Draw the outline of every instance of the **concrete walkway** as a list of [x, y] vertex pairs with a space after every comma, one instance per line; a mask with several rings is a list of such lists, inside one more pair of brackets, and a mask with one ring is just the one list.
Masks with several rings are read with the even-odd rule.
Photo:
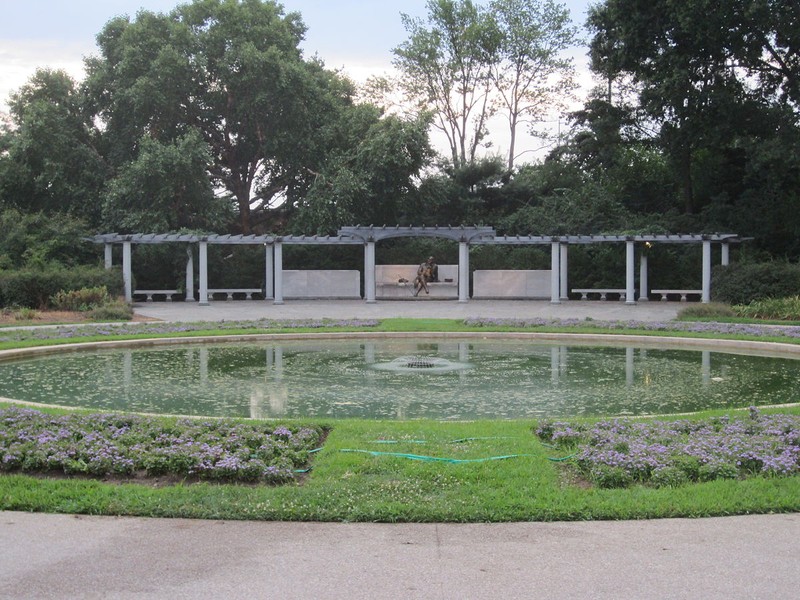
[[[795, 599], [800, 585], [800, 514], [770, 515], [689, 520], [671, 519], [651, 521], [487, 524], [353, 524], [236, 522], [75, 516], [0, 512], [0, 598], [181, 598], [383, 599], [680, 598], [727, 599], [750, 598]], [[218, 301], [207, 307], [182, 302], [139, 304], [137, 314], [168, 321], [225, 320], [268, 318], [375, 318], [398, 317], [457, 318], [474, 317], [668, 320], [675, 317], [680, 304], [653, 302], [629, 306], [616, 302], [571, 302], [553, 306], [547, 302], [473, 301], [466, 303], [436, 301], [376, 303], [288, 301], [284, 304]]]
[[325, 318], [347, 319], [368, 318], [391, 318], [395, 317], [464, 319], [469, 317], [484, 318], [543, 318], [613, 320], [667, 321], [675, 318], [679, 310], [686, 305], [676, 302], [646, 302], [630, 305], [617, 301], [570, 301], [555, 305], [545, 301], [472, 300], [465, 302], [420, 299], [404, 301], [381, 301], [371, 304], [356, 300], [329, 301], [319, 300], [288, 300], [282, 305], [276, 305], [269, 301], [216, 301], [205, 307], [191, 302], [164, 302], [136, 303], [135, 314], [167, 321], [213, 321], [226, 320]]
[[0, 598], [124, 598], [211, 599], [231, 598], [332, 599], [509, 599], [606, 598], [795, 599], [800, 588], [800, 515], [786, 515], [614, 522], [478, 524], [354, 524], [231, 522], [51, 515], [0, 512]]

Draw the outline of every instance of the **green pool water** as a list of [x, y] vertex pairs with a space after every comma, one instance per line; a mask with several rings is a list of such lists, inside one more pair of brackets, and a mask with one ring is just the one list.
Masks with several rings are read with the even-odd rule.
[[567, 346], [515, 340], [403, 340], [303, 341], [250, 343], [193, 344], [67, 353], [32, 359], [0, 362], [0, 396], [38, 403], [95, 409], [171, 414], [266, 418], [307, 417], [383, 419], [429, 418], [442, 420], [656, 414], [798, 402], [797, 360], [706, 351], [609, 346]]

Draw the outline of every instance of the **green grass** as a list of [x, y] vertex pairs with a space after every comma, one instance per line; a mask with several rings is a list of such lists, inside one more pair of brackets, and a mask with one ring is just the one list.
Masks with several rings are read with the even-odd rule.
[[[567, 463], [548, 460], [563, 457], [563, 452], [547, 448], [533, 435], [534, 420], [459, 422], [421, 421], [400, 422], [344, 420], [318, 422], [332, 428], [323, 450], [315, 455], [313, 470], [301, 485], [261, 486], [184, 483], [162, 487], [139, 484], [120, 484], [84, 479], [41, 478], [22, 475], [0, 475], [0, 509], [66, 513], [231, 519], [409, 522], [480, 522], [691, 517], [800, 511], [800, 477], [773, 478], [757, 477], [741, 481], [716, 481], [665, 489], [636, 486], [626, 489], [600, 489], [576, 483]], [[469, 328], [454, 320], [388, 319], [369, 331], [512, 331], [511, 327]], [[405, 453], [457, 459], [471, 459], [518, 454], [526, 456], [494, 461], [462, 463], [420, 462], [391, 456], [346, 452], [342, 449]], [[626, 330], [604, 330], [582, 327], [538, 327], [534, 331], [661, 335], [753, 339], [749, 337]], [[211, 330], [190, 335], [222, 335], [251, 334], [255, 331]], [[1, 344], [5, 348], [42, 344], [27, 341]], [[791, 407], [780, 411], [800, 414], [800, 407]], [[105, 341], [123, 336], [103, 336], [95, 338]], [[713, 411], [696, 417], [722, 414], [726, 411]], [[394, 440], [400, 443], [384, 444], [377, 440]], [[456, 443], [461, 438], [484, 438]], [[124, 336], [128, 339], [154, 336]], [[294, 328], [286, 333], [302, 333]]]

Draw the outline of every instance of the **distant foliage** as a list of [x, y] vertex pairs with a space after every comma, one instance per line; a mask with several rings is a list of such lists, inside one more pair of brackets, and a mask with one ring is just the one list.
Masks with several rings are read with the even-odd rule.
[[99, 286], [97, 287], [66, 291], [62, 290], [50, 298], [50, 306], [58, 310], [86, 312], [100, 307], [109, 303], [111, 299], [105, 286]]
[[712, 281], [712, 289], [713, 299], [720, 302], [725, 302], [736, 305], [747, 305], [754, 301], [770, 298], [782, 298], [796, 296], [800, 291], [800, 265], [793, 263], [772, 261], [760, 263], [736, 263], [715, 269]]

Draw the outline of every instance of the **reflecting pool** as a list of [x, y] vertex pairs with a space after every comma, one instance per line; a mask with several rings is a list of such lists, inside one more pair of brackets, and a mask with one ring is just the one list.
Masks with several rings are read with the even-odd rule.
[[798, 402], [797, 360], [697, 350], [660, 349], [628, 346], [570, 346], [526, 340], [456, 340], [394, 339], [367, 341], [360, 339], [176, 345], [67, 353], [0, 363], [0, 396], [53, 405], [166, 414], [267, 418], [304, 417], [465, 420], [470, 419], [656, 414]]

